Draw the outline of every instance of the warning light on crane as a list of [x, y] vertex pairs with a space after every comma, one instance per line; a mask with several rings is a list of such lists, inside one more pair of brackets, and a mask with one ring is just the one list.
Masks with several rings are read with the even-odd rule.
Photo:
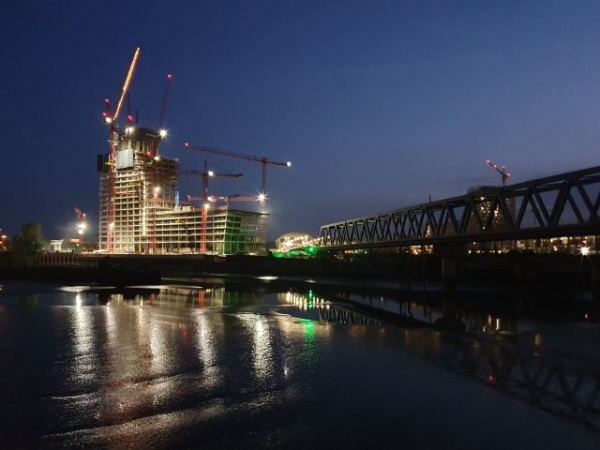
[[208, 183], [209, 177], [219, 176], [224, 177], [241, 178], [244, 173], [232, 174], [216, 173], [212, 170], [208, 170], [208, 162], [204, 161], [203, 171], [201, 172], [195, 170], [181, 171], [178, 173], [182, 174], [195, 175], [201, 175], [202, 179], [202, 197], [199, 198], [188, 196], [188, 200], [202, 200], [202, 207], [200, 247], [200, 253], [206, 253], [207, 249], [206, 242], [207, 238], [208, 216], [208, 210], [210, 206], [210, 199], [208, 195]]
[[502, 186], [506, 186], [505, 185], [506, 180], [510, 177], [510, 173], [506, 172], [506, 167], [504, 166], [500, 167], [500, 168], [489, 160], [486, 160], [486, 164], [488, 165], [501, 174], [502, 182]]
[[168, 96], [173, 76], [174, 75], [168, 74], [167, 77], [167, 82], [163, 96], [161, 107], [158, 120], [158, 125], [159, 135], [163, 140], [167, 135], [167, 131], [164, 127], [164, 121], [165, 115]]

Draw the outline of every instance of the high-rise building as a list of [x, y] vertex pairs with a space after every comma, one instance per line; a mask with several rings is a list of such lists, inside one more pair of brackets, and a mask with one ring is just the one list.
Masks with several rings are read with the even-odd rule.
[[266, 252], [263, 232], [268, 218], [267, 214], [230, 209], [228, 204], [219, 208], [211, 207], [202, 219], [202, 207], [196, 209], [188, 202], [179, 202], [178, 182], [179, 160], [160, 157], [158, 149], [162, 137], [151, 129], [130, 127], [123, 133], [114, 133], [115, 149], [114, 158], [107, 154], [98, 156], [99, 188], [99, 249], [113, 253], [142, 253], [146, 254], [195, 253], [205, 248], [207, 253], [223, 254], [230, 253], [245, 253], [262, 254]]

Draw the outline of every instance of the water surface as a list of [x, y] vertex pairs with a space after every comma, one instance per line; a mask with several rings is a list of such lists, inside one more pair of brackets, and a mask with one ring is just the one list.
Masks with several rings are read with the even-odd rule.
[[[7, 448], [147, 448], [479, 448], [484, 441], [486, 448], [589, 448], [600, 443], [600, 436], [575, 421], [562, 419], [539, 405], [532, 405], [480, 382], [490, 368], [480, 362], [472, 377], [464, 377], [451, 367], [451, 356], [469, 354], [472, 362], [486, 342], [421, 327], [404, 327], [364, 315], [338, 296], [325, 298], [315, 291], [275, 290], [263, 284], [241, 290], [215, 286], [209, 288], [193, 285], [148, 286], [121, 292], [115, 290], [42, 284], [5, 282], [0, 297], [0, 430]], [[355, 295], [370, 302], [365, 293]]]

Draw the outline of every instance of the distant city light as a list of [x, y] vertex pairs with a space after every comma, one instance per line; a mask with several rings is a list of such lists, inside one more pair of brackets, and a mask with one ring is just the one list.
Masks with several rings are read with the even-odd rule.
[[589, 247], [587, 246], [582, 246], [580, 251], [581, 253], [581, 255], [586, 256], [589, 254]]

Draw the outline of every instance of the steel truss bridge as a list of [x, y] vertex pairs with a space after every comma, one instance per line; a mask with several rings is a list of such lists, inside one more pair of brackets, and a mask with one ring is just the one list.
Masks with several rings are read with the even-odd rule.
[[501, 241], [558, 237], [600, 235], [600, 166], [598, 166], [507, 186], [477, 188], [462, 196], [427, 203], [383, 213], [322, 226], [320, 232], [320, 246], [332, 249], [351, 249], [435, 244], [462, 244], [470, 242]]

